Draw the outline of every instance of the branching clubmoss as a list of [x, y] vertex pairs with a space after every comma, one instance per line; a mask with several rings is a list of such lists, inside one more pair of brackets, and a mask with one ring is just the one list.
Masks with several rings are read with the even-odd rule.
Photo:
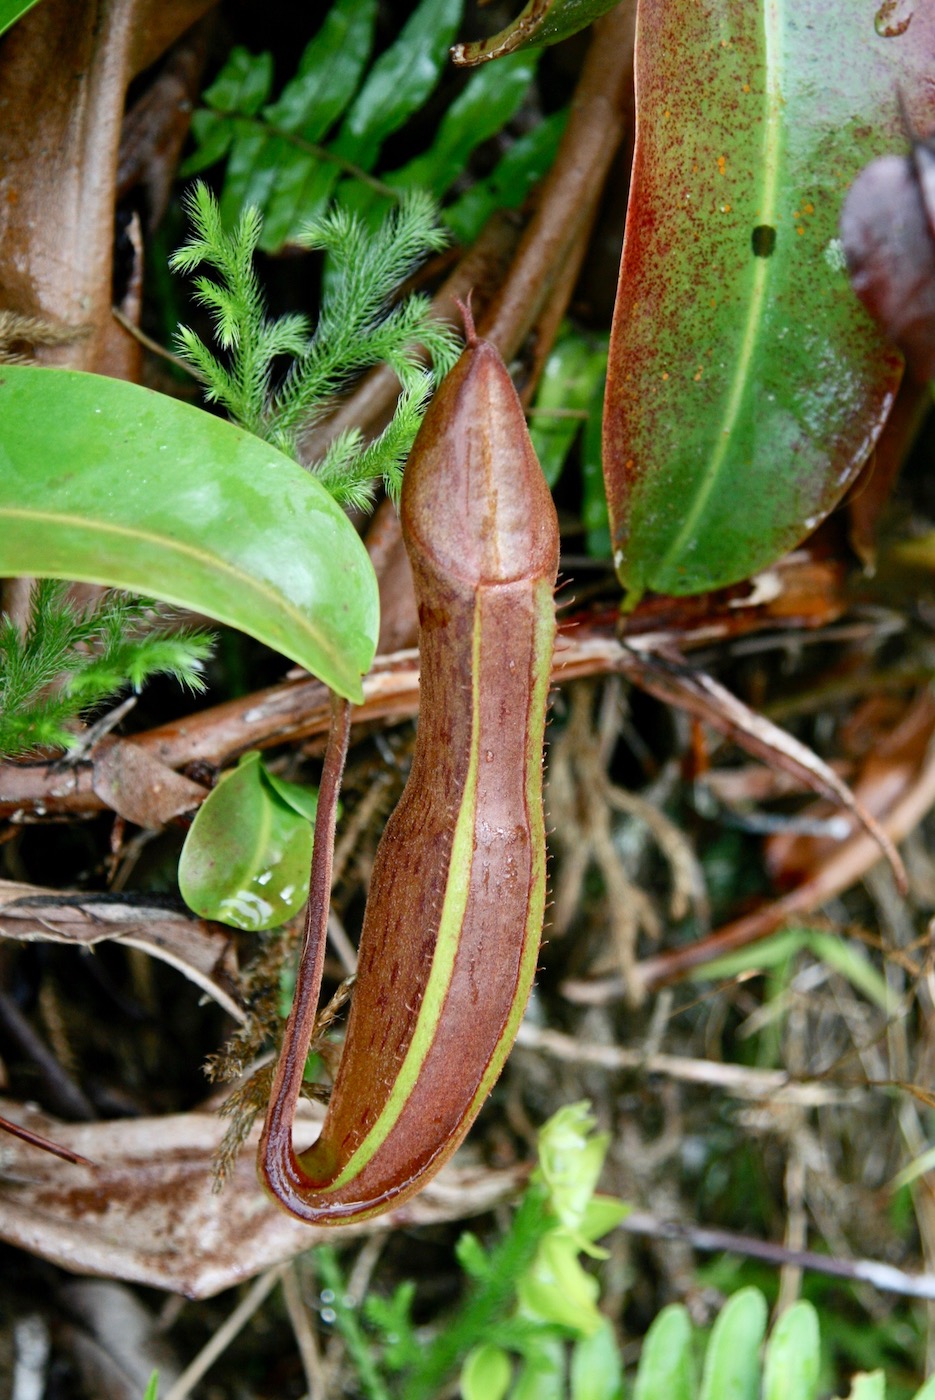
[[74, 748], [80, 741], [74, 727], [79, 719], [127, 686], [138, 692], [146, 680], [157, 674], [168, 674], [195, 692], [204, 688], [202, 666], [212, 647], [208, 633], [188, 628], [170, 628], [171, 612], [159, 605], [112, 590], [83, 606], [68, 596], [68, 583], [46, 578], [36, 582], [31, 590], [29, 616], [22, 632], [10, 616], [0, 614], [0, 756], [15, 757], [39, 748]]
[[[232, 231], [225, 230], [215, 198], [201, 182], [195, 186], [187, 205], [195, 233], [170, 259], [174, 270], [188, 274], [204, 263], [218, 280], [199, 274], [194, 280], [198, 301], [211, 312], [217, 345], [226, 355], [221, 361], [188, 326], [179, 328], [178, 348], [205, 382], [207, 399], [220, 403], [237, 423], [297, 459], [297, 436], [326, 412], [336, 394], [365, 369], [386, 362], [400, 379], [401, 391], [393, 417], [382, 433], [367, 446], [356, 428], [341, 434], [312, 469], [333, 496], [345, 505], [365, 505], [379, 480], [393, 497], [398, 494], [402, 469], [433, 389], [457, 357], [460, 345], [452, 331], [432, 317], [427, 298], [411, 294], [391, 306], [393, 292], [427, 254], [444, 246], [447, 234], [436, 224], [434, 203], [424, 191], [412, 191], [390, 212], [377, 232], [370, 232], [358, 218], [339, 208], [306, 225], [300, 240], [305, 247], [328, 253], [329, 267], [317, 325], [312, 333], [306, 316], [291, 314], [270, 321], [252, 262], [263, 226], [256, 208], [247, 208]], [[275, 361], [284, 354], [293, 360], [284, 377], [276, 383]], [[426, 353], [433, 369], [423, 367]]]

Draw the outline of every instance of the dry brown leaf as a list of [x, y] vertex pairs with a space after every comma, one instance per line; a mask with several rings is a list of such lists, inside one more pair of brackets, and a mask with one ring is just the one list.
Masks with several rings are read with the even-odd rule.
[[[512, 1196], [524, 1177], [521, 1168], [501, 1172], [450, 1164], [412, 1203], [364, 1225], [312, 1228], [288, 1216], [261, 1191], [254, 1166], [259, 1127], [249, 1139], [222, 1194], [212, 1194], [213, 1160], [227, 1124], [211, 1112], [80, 1125], [62, 1123], [21, 1104], [0, 1100], [0, 1113], [62, 1143], [98, 1163], [97, 1168], [64, 1167], [15, 1138], [4, 1144], [0, 1180], [0, 1238], [74, 1273], [97, 1275], [180, 1292], [195, 1298], [209, 1297], [319, 1243], [393, 1228], [435, 1224], [483, 1213]], [[296, 1138], [305, 1146], [323, 1119], [323, 1107], [302, 1102]]]
[[231, 932], [207, 921], [194, 918], [152, 896], [93, 894], [52, 890], [21, 883], [0, 880], [0, 936], [20, 941], [51, 941], [89, 946], [110, 940], [136, 947], [172, 965], [209, 994], [240, 1023], [245, 1017], [236, 996], [236, 952]]
[[803, 781], [811, 789], [847, 811], [875, 842], [890, 865], [901, 891], [906, 893], [907, 883], [904, 866], [894, 844], [865, 804], [860, 801], [828, 764], [804, 744], [768, 719], [752, 710], [711, 676], [687, 666], [680, 657], [657, 655], [624, 647], [620, 669], [645, 690], [666, 702], [673, 704], [713, 727], [749, 753]]
[[103, 802], [128, 821], [145, 828], [157, 829], [176, 816], [199, 807], [207, 794], [205, 788], [176, 772], [136, 743], [109, 736], [96, 746], [91, 756], [93, 789]]

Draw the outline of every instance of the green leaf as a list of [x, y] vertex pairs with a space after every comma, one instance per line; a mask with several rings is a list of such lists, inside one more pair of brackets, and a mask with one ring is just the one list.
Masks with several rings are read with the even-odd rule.
[[504, 30], [485, 40], [456, 45], [452, 53], [453, 61], [462, 65], [471, 66], [526, 49], [543, 47], [557, 43], [578, 32], [617, 4], [619, 0], [528, 0], [523, 10]]
[[144, 1395], [143, 1400], [158, 1400], [158, 1371], [154, 1370], [148, 1382]]
[[731, 1297], [716, 1319], [707, 1347], [699, 1400], [759, 1400], [760, 1372], [759, 1351], [766, 1328], [767, 1310], [764, 1298], [756, 1288], [744, 1288]]
[[517, 1286], [522, 1315], [558, 1325], [580, 1336], [591, 1336], [601, 1325], [603, 1319], [597, 1308], [599, 1285], [594, 1277], [585, 1272], [577, 1257], [579, 1250], [578, 1241], [557, 1231], [544, 1236], [533, 1264]]
[[566, 1391], [565, 1384], [565, 1349], [561, 1341], [543, 1336], [527, 1348], [524, 1365], [521, 1371], [518, 1382], [511, 1395], [510, 1400], [565, 1400]]
[[460, 1379], [460, 1393], [463, 1400], [504, 1400], [513, 1374], [509, 1357], [503, 1349], [489, 1343], [482, 1343], [473, 1349], [465, 1360]]
[[314, 823], [317, 810], [318, 790], [305, 784], [299, 784], [285, 780], [264, 767], [263, 772], [264, 779], [278, 797], [310, 823]]
[[243, 755], [236, 769], [225, 775], [201, 806], [185, 840], [178, 868], [179, 888], [186, 903], [197, 915], [250, 931], [279, 926], [300, 910], [306, 900], [313, 842], [310, 822], [281, 798], [269, 782], [257, 751]]
[[[588, 407], [588, 418], [582, 440], [581, 453], [582, 493], [581, 519], [584, 526], [586, 551], [591, 557], [608, 558], [612, 555], [607, 502], [604, 486], [602, 452], [602, 422], [606, 379], [602, 378]], [[603, 365], [606, 371], [606, 349]]]
[[920, 1390], [918, 1390], [912, 1400], [935, 1400], [935, 1374], [924, 1383]]
[[431, 147], [399, 169], [382, 175], [383, 182], [395, 188], [425, 187], [440, 199], [464, 171], [471, 154], [482, 142], [497, 134], [514, 115], [525, 97], [536, 71], [537, 56], [517, 55], [492, 68], [484, 68], [473, 74], [464, 89], [445, 113]]
[[0, 36], [39, 1], [38, 0], [0, 0]]
[[570, 1400], [621, 1400], [623, 1392], [623, 1377], [619, 1351], [612, 1327], [606, 1319], [601, 1327], [590, 1336], [579, 1340], [573, 1345], [571, 1365], [571, 1391]]
[[459, 242], [466, 244], [472, 243], [488, 218], [497, 210], [514, 209], [522, 203], [531, 189], [551, 167], [568, 119], [567, 107], [547, 117], [514, 143], [486, 179], [480, 180], [443, 211], [443, 218]]
[[817, 0], [788, 5], [738, 0], [642, 0], [638, 11], [636, 148], [611, 352], [605, 416], [605, 470], [617, 570], [634, 603], [646, 588], [683, 595], [729, 584], [765, 567], [803, 538], [837, 502], [859, 471], [885, 420], [901, 373], [901, 363], [850, 290], [837, 231], [843, 197], [856, 172], [885, 149], [905, 147], [906, 134], [897, 101], [901, 91], [918, 130], [935, 126], [935, 92], [928, 80], [935, 57], [935, 7], [917, 6], [904, 33], [886, 39], [874, 30], [872, 9]]
[[820, 1344], [818, 1316], [813, 1306], [808, 1301], [799, 1301], [786, 1311], [773, 1329], [767, 1346], [764, 1370], [763, 1400], [813, 1400], [817, 1393], [820, 1364]]
[[196, 408], [122, 381], [66, 370], [3, 366], [0, 372], [0, 573], [77, 579], [142, 592], [240, 628], [305, 667], [348, 699], [361, 700], [361, 676], [373, 661], [378, 623], [378, 600], [374, 572], [355, 530], [331, 497], [299, 465], [251, 435]]
[[535, 399], [530, 422], [530, 436], [548, 485], [552, 488], [560, 477], [567, 455], [586, 421], [585, 416], [603, 385], [607, 361], [606, 347], [594, 348], [581, 334], [567, 330], [558, 340], [547, 358]]
[[448, 58], [448, 50], [461, 18], [463, 0], [423, 0], [401, 30], [396, 42], [378, 58], [349, 111], [333, 148], [336, 153], [368, 170], [372, 168], [384, 141], [406, 121], [424, 102], [435, 86]]
[[886, 1381], [885, 1374], [881, 1369], [872, 1373], [861, 1373], [853, 1377], [849, 1400], [885, 1400], [886, 1394]]
[[813, 955], [851, 982], [852, 986], [880, 1008], [887, 1015], [893, 1010], [894, 996], [885, 979], [873, 965], [865, 951], [851, 940], [819, 930], [809, 930], [805, 940]]
[[330, 7], [320, 28], [303, 52], [294, 78], [285, 85], [279, 98], [264, 110], [264, 118], [276, 126], [300, 134], [309, 142], [319, 142], [347, 107], [356, 90], [372, 48], [377, 5], [375, 0], [337, 0]]
[[672, 1304], [662, 1310], [654, 1320], [644, 1340], [635, 1386], [633, 1400], [695, 1400], [696, 1393], [695, 1372], [692, 1353], [692, 1329], [687, 1310], [681, 1304]]
[[204, 100], [209, 107], [220, 113], [248, 115], [255, 115], [269, 96], [273, 74], [273, 57], [268, 51], [255, 56], [243, 47], [235, 47], [214, 82], [203, 94]]
[[[274, 252], [286, 241], [294, 238], [304, 221], [322, 213], [330, 191], [341, 174], [340, 167], [303, 148], [300, 143], [320, 143], [354, 96], [372, 49], [376, 0], [340, 0], [330, 8], [322, 25], [303, 53], [295, 77], [286, 85], [278, 99], [263, 110], [262, 119], [271, 129], [241, 128], [229, 161], [221, 203], [225, 223], [233, 224], [244, 207], [254, 203], [264, 216], [260, 247]], [[275, 133], [279, 130], [293, 135], [294, 143]]]

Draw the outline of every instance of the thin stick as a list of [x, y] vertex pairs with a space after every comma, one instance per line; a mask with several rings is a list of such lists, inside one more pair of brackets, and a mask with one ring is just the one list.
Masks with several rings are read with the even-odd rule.
[[162, 1400], [185, 1400], [207, 1371], [223, 1353], [244, 1326], [256, 1312], [283, 1274], [288, 1265], [280, 1264], [266, 1271], [258, 1277], [246, 1295], [202, 1350], [197, 1355], [166, 1394]]
[[641, 1050], [625, 1047], [589, 1044], [559, 1032], [536, 1027], [524, 1020], [518, 1031], [515, 1045], [547, 1055], [566, 1063], [593, 1066], [615, 1071], [642, 1070], [648, 1074], [658, 1074], [684, 1082], [704, 1084], [744, 1099], [767, 1099], [808, 1106], [815, 1106], [852, 1101], [865, 1101], [866, 1085], [840, 1086], [822, 1080], [803, 1082], [792, 1079], [785, 1071], [764, 1069], [661, 1053], [647, 1055]]
[[325, 1380], [322, 1361], [317, 1342], [315, 1331], [310, 1323], [308, 1309], [303, 1299], [300, 1282], [296, 1266], [294, 1262], [285, 1269], [282, 1280], [284, 1300], [302, 1363], [308, 1392], [308, 1400], [326, 1400]]
[[679, 1222], [661, 1220], [646, 1212], [632, 1211], [621, 1223], [620, 1228], [629, 1233], [657, 1238], [686, 1240], [695, 1249], [707, 1252], [728, 1252], [782, 1266], [790, 1265], [857, 1283], [865, 1282], [880, 1290], [923, 1299], [935, 1299], [935, 1274], [911, 1274], [885, 1263], [864, 1259], [837, 1259], [808, 1250], [792, 1250], [781, 1244], [758, 1240], [732, 1231], [695, 1226]]
[[72, 1164], [90, 1167], [97, 1165], [66, 1146], [57, 1143], [5, 1117], [0, 1116], [0, 1129], [25, 1142]]

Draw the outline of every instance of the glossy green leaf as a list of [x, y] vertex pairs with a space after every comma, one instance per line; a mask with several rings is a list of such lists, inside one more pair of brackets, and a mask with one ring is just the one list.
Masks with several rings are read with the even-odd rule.
[[464, 171], [471, 154], [482, 142], [496, 135], [515, 114], [525, 97], [536, 71], [538, 56], [522, 54], [507, 59], [493, 69], [485, 68], [472, 75], [463, 90], [446, 112], [429, 149], [397, 170], [382, 175], [384, 182], [395, 188], [426, 187], [440, 199]]
[[263, 109], [262, 126], [240, 127], [229, 160], [221, 202], [224, 221], [234, 223], [246, 205], [255, 204], [264, 216], [260, 247], [272, 252], [297, 233], [304, 222], [320, 213], [341, 170], [305, 148], [305, 143], [320, 144], [350, 103], [358, 87], [372, 49], [376, 8], [375, 0], [339, 0], [329, 10], [321, 27], [304, 51], [295, 76], [286, 84], [277, 100]]
[[635, 1385], [633, 1400], [696, 1400], [695, 1370], [692, 1353], [692, 1329], [687, 1310], [681, 1304], [672, 1304], [662, 1310], [654, 1320], [644, 1340]]
[[488, 39], [456, 45], [452, 51], [453, 62], [461, 65], [472, 66], [525, 49], [543, 47], [554, 44], [576, 33], [613, 8], [619, 0], [528, 0], [520, 14], [503, 30]]
[[199, 409], [128, 383], [73, 371], [3, 365], [0, 374], [0, 575], [31, 574], [95, 582], [137, 591], [207, 615], [245, 631], [304, 666], [348, 699], [361, 699], [361, 676], [372, 662], [378, 623], [378, 601], [374, 571], [354, 528], [326, 491], [293, 461], [251, 435]]
[[486, 220], [497, 210], [517, 208], [523, 202], [535, 183], [543, 177], [552, 165], [568, 118], [567, 108], [546, 118], [513, 144], [488, 177], [479, 181], [443, 211], [443, 219], [459, 241], [467, 245], [476, 238]]
[[333, 148], [336, 153], [368, 170], [372, 167], [385, 140], [403, 124], [424, 102], [435, 86], [448, 59], [448, 49], [461, 18], [463, 0], [422, 0], [393, 43], [376, 61], [346, 117]]
[[603, 383], [606, 367], [606, 347], [594, 347], [581, 334], [567, 330], [557, 341], [546, 360], [530, 418], [530, 436], [548, 485], [553, 488], [560, 476], [572, 444], [581, 433], [596, 394]]
[[184, 842], [178, 870], [179, 888], [186, 903], [197, 915], [250, 931], [279, 926], [299, 911], [306, 901], [313, 840], [311, 823], [278, 795], [264, 769], [258, 752], [244, 754], [235, 770], [225, 775], [200, 808]]
[[759, 1353], [766, 1328], [767, 1308], [762, 1294], [754, 1288], [745, 1288], [732, 1296], [722, 1309], [713, 1327], [706, 1351], [700, 1395], [700, 1400], [759, 1400], [761, 1367]]
[[39, 1], [38, 0], [0, 0], [0, 36]]
[[235, 47], [217, 78], [204, 94], [204, 99], [208, 106], [221, 113], [255, 115], [269, 96], [273, 74], [272, 56], [268, 51], [255, 56], [243, 47]]
[[316, 788], [286, 780], [264, 768], [264, 778], [273, 791], [289, 806], [308, 821], [314, 823], [317, 810], [318, 793]]
[[482, 1343], [471, 1351], [465, 1360], [460, 1379], [460, 1394], [463, 1400], [503, 1400], [510, 1386], [512, 1369], [508, 1354], [500, 1347], [489, 1343]]
[[637, 45], [637, 138], [605, 409], [605, 470], [618, 572], [634, 603], [646, 588], [673, 594], [699, 592], [750, 576], [796, 544], [834, 506], [861, 467], [887, 415], [901, 372], [899, 357], [885, 342], [849, 288], [836, 226], [849, 181], [877, 153], [906, 145], [896, 94], [902, 91], [913, 126], [928, 131], [935, 123], [935, 6], [906, 6], [904, 24], [874, 23], [874, 6], [804, 0], [794, 5], [745, 0], [640, 0]]
[[820, 1341], [818, 1316], [813, 1306], [808, 1301], [800, 1301], [785, 1311], [771, 1333], [766, 1353], [764, 1368], [763, 1400], [816, 1400], [820, 1367]]
[[284, 87], [279, 98], [264, 110], [264, 117], [278, 127], [301, 134], [307, 141], [319, 141], [342, 114], [356, 91], [372, 48], [377, 7], [376, 0], [337, 0], [329, 8], [320, 29], [304, 50], [295, 75]]

